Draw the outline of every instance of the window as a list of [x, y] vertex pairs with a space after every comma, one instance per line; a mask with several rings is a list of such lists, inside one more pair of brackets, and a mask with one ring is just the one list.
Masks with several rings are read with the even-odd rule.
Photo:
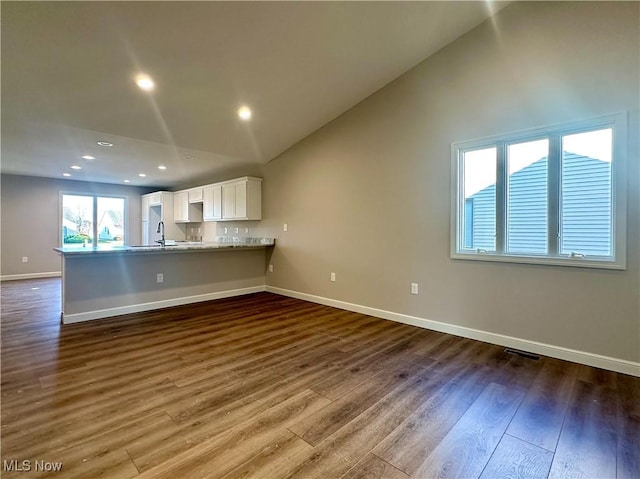
[[98, 244], [107, 244], [118, 246], [125, 244], [125, 197], [115, 197], [69, 194], [62, 194], [61, 223], [61, 242], [63, 246], [85, 243], [91, 245]]
[[626, 192], [625, 185], [626, 115], [618, 114], [596, 119], [467, 142], [453, 144], [452, 258], [551, 264], [624, 269], [626, 244]]

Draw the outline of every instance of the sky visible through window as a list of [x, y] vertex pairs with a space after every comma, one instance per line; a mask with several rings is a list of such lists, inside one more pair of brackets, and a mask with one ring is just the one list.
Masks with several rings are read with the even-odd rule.
[[[467, 198], [496, 182], [496, 173], [497, 151], [495, 147], [468, 151], [464, 153], [464, 197]], [[562, 150], [607, 162], [612, 162], [612, 128], [604, 129], [574, 134], [564, 135], [562, 139]], [[509, 146], [509, 176], [534, 162], [548, 155], [548, 140], [544, 139], [520, 143], [514, 143]]]

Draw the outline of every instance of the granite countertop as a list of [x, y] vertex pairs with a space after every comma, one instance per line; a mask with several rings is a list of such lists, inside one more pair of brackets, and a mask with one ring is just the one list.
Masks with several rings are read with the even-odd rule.
[[64, 255], [108, 254], [111, 253], [160, 253], [173, 252], [196, 251], [230, 249], [251, 249], [262, 248], [275, 245], [275, 238], [250, 238], [228, 237], [216, 237], [216, 241], [212, 242], [206, 242], [174, 241], [168, 240], [166, 246], [156, 245], [132, 245], [118, 246], [100, 245], [96, 247], [79, 245], [59, 247], [54, 248], [54, 250]]

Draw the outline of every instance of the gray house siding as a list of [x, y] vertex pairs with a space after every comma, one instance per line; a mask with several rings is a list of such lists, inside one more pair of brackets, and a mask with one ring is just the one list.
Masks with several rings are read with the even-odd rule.
[[548, 181], [547, 166], [548, 162], [546, 157], [514, 173], [508, 181], [507, 228], [507, 251], [511, 253], [523, 253], [544, 254], [548, 251], [547, 242], [547, 233], [548, 229], [547, 220], [548, 215], [547, 186]]
[[473, 239], [470, 248], [475, 249], [485, 249], [488, 251], [495, 251], [496, 245], [495, 237], [496, 223], [495, 184], [484, 189], [467, 199], [469, 209], [473, 216], [468, 221], [472, 226], [472, 232], [470, 235]]
[[[560, 253], [565, 254], [576, 252], [591, 255], [612, 255], [611, 163], [564, 151], [561, 175], [561, 197], [560, 202], [561, 230]], [[508, 184], [507, 227], [506, 247], [508, 252], [523, 254], [547, 254], [547, 211], [548, 207], [547, 176], [548, 162], [546, 156], [510, 176]], [[490, 185], [467, 199], [465, 203], [465, 248], [495, 250], [495, 232], [496, 210], [495, 185]]]
[[562, 172], [562, 186], [563, 192], [561, 206], [562, 223], [561, 238], [561, 253], [568, 254], [574, 251], [590, 255], [612, 255], [612, 202], [611, 163], [571, 154], [565, 154]]

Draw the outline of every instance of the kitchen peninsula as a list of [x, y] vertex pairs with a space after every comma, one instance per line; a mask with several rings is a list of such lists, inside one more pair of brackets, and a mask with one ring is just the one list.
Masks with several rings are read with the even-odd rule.
[[215, 242], [178, 242], [174, 245], [161, 246], [69, 247], [53, 248], [62, 256], [62, 322], [66, 324], [239, 295], [264, 291], [266, 269], [275, 241], [271, 238], [236, 238], [218, 237]]

